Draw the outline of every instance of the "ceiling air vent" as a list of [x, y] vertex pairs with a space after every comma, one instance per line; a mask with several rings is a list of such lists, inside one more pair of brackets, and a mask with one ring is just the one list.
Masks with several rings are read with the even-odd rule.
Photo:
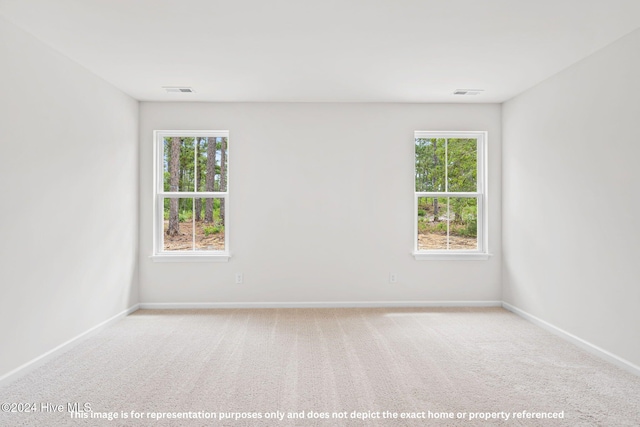
[[194, 93], [194, 90], [190, 87], [162, 87], [169, 93]]
[[454, 95], [477, 95], [482, 93], [484, 91], [480, 89], [458, 89], [453, 92]]

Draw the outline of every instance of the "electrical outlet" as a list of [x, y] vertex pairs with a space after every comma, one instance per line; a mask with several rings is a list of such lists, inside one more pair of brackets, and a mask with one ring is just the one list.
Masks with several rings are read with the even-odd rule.
[[241, 273], [236, 273], [235, 276], [235, 283], [238, 284], [242, 284], [243, 282], [243, 274]]
[[396, 283], [397, 281], [397, 274], [395, 273], [390, 273], [389, 276], [389, 283]]

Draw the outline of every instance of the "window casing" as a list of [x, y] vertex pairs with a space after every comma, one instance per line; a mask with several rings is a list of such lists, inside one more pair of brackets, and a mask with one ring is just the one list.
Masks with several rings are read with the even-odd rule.
[[418, 260], [441, 260], [488, 259], [486, 172], [486, 132], [444, 132], [416, 131], [414, 137], [415, 147], [414, 192], [414, 257]]
[[229, 260], [229, 179], [229, 131], [171, 131], [159, 130], [154, 132], [154, 206], [153, 261], [194, 261], [223, 262]]

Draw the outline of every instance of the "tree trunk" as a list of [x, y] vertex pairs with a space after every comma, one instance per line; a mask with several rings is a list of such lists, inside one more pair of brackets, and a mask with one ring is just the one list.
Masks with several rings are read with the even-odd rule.
[[[174, 192], [179, 190], [179, 181], [180, 137], [173, 137], [171, 141], [171, 152], [169, 164], [170, 182], [170, 191]], [[169, 223], [167, 233], [170, 237], [179, 234], [179, 222], [178, 205], [179, 199], [175, 198], [170, 198], [170, 206]]]
[[462, 224], [463, 222], [462, 214], [463, 206], [461, 202], [458, 202], [458, 203], [454, 209], [454, 214], [455, 218], [454, 219], [454, 223], [458, 224]]
[[195, 217], [195, 221], [197, 222], [201, 221], [202, 200], [203, 199], [197, 198], [196, 198], [195, 201], [195, 208], [194, 206], [195, 211], [194, 215]]
[[[434, 172], [437, 171], [438, 160], [437, 153], [437, 140], [434, 139], [433, 142], [433, 166]], [[439, 213], [438, 198], [433, 198], [434, 217], [433, 222], [439, 222]], [[438, 188], [437, 185], [438, 184], [437, 180], [438, 178], [436, 174], [432, 174], [434, 192]]]
[[[206, 184], [206, 191], [214, 191], [215, 175], [215, 163], [217, 138], [213, 137], [211, 138], [207, 138], [208, 143], [207, 146], [207, 161]], [[213, 204], [214, 200], [211, 198], [206, 198], [205, 217], [204, 221], [207, 223], [213, 223]]]
[[439, 209], [438, 200], [439, 199], [435, 198], [433, 200], [433, 205], [434, 217], [433, 221], [436, 222], [440, 221], [439, 220]]
[[[194, 163], [197, 171], [196, 175], [195, 190], [200, 192], [201, 188], [201, 183], [200, 185], [202, 174], [202, 169], [199, 161], [201, 155], [199, 141], [197, 137], [195, 140], [195, 147], [197, 147], [197, 155]], [[197, 222], [201, 221], [202, 199], [196, 198], [194, 201], [194, 207], [195, 211], [194, 213], [194, 217]]]
[[[221, 140], [221, 150], [220, 173], [220, 191], [227, 192], [226, 162], [226, 158], [227, 138], [223, 137]], [[225, 216], [225, 200], [220, 198], [220, 217], [222, 224], [224, 224]]]

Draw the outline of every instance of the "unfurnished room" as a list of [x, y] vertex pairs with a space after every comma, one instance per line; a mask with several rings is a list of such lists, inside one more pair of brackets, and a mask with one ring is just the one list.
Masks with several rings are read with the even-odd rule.
[[0, 0], [0, 329], [0, 426], [640, 426], [640, 189], [638, 127], [640, 120], [640, 0], [274, 0]]

